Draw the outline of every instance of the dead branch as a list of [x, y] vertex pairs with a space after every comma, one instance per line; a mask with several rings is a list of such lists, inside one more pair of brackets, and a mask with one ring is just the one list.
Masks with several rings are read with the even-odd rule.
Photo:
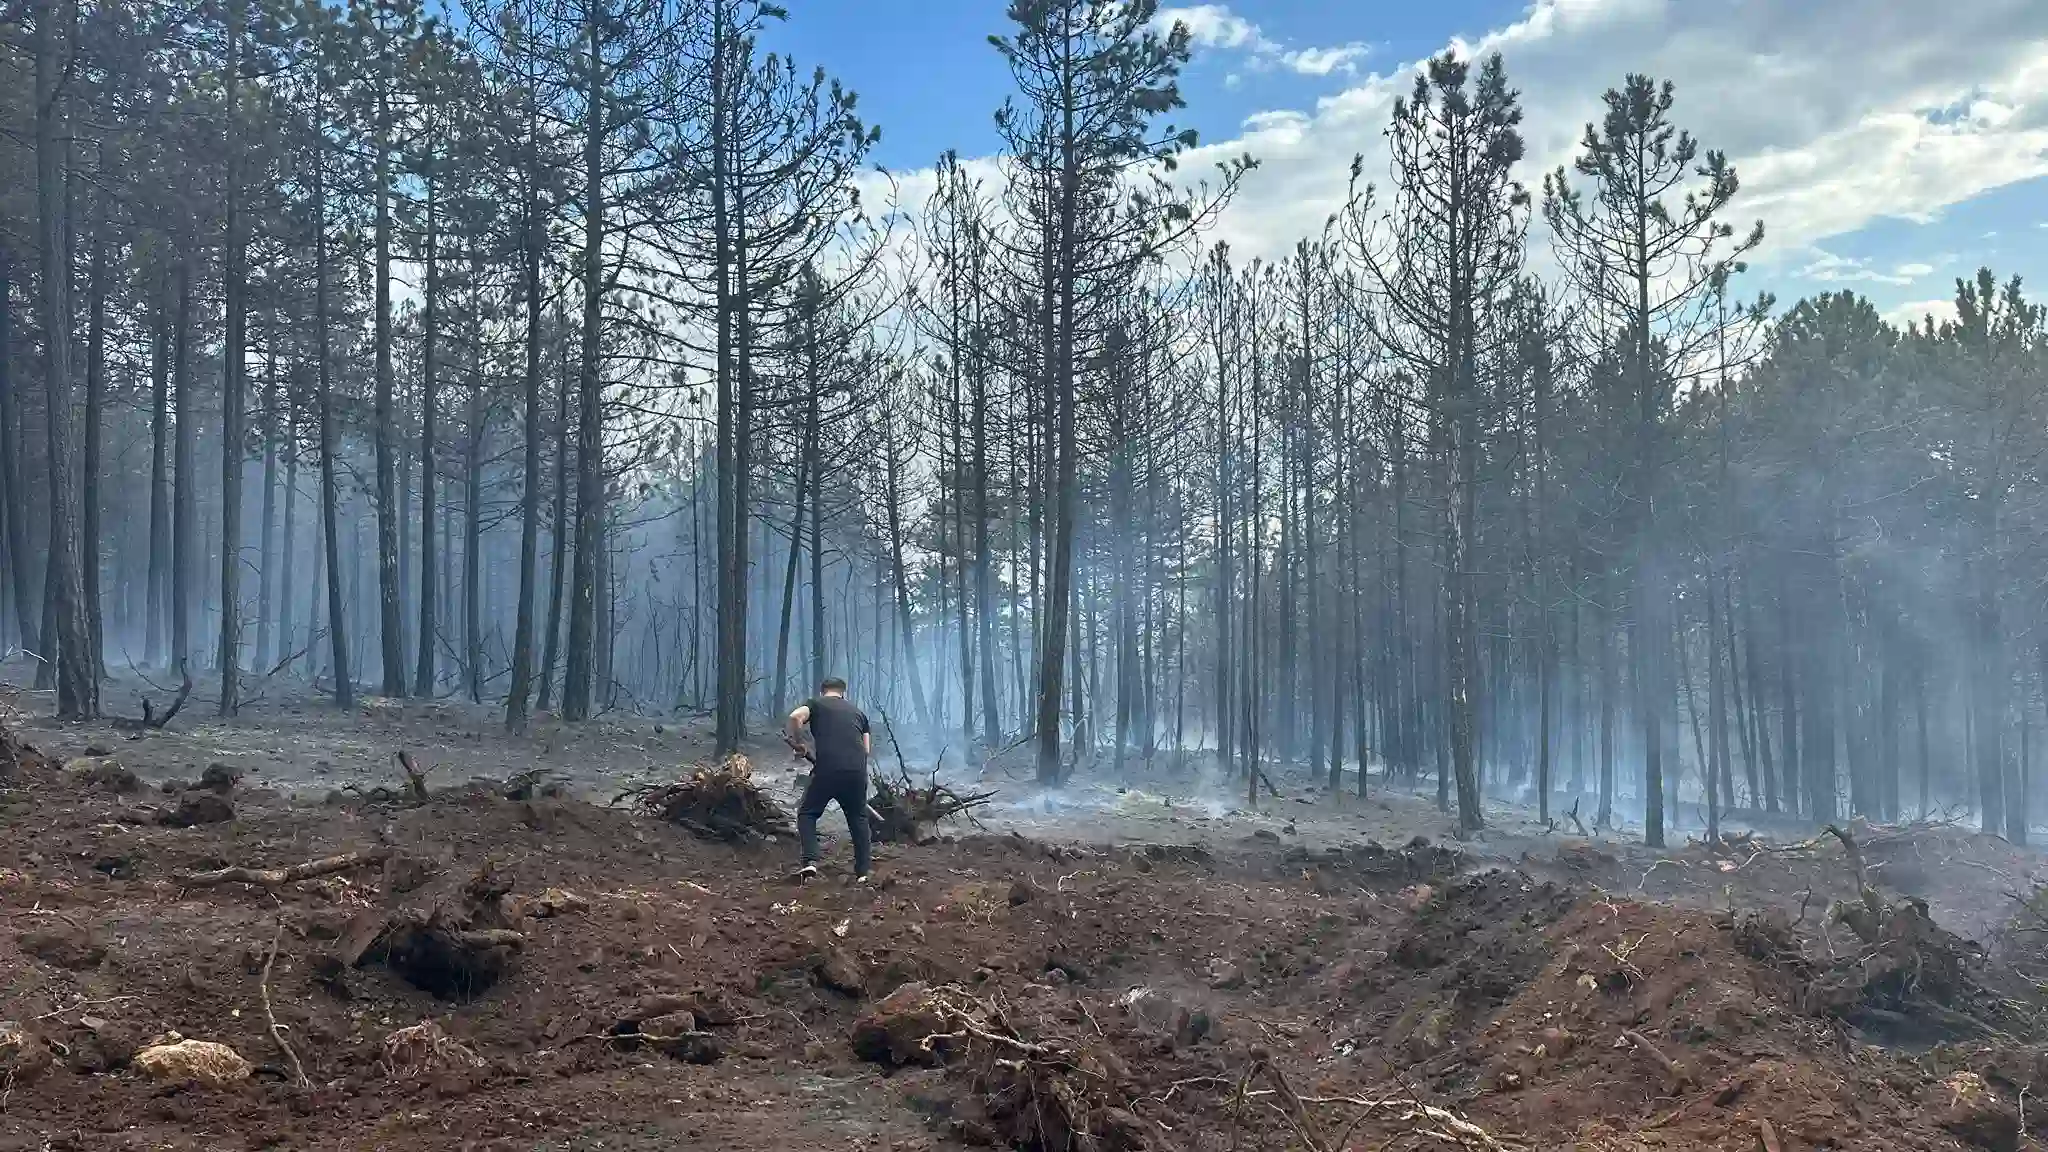
[[1772, 1124], [1766, 1119], [1759, 1118], [1757, 1131], [1761, 1152], [1782, 1152], [1782, 1145]]
[[1624, 1030], [1621, 1035], [1639, 1053], [1657, 1065], [1665, 1074], [1675, 1088], [1684, 1089], [1691, 1086], [1692, 1078], [1685, 1069], [1645, 1037], [1635, 1030]]
[[1575, 799], [1568, 816], [1582, 838], [1591, 839], [1591, 835], [1587, 830], [1579, 815], [1579, 808], [1583, 798]]
[[284, 868], [261, 869], [236, 866], [205, 872], [180, 874], [173, 878], [183, 888], [205, 888], [230, 883], [244, 883], [272, 889], [304, 880], [348, 870], [366, 865], [383, 863], [393, 853], [390, 847], [378, 847], [314, 860]]
[[303, 1088], [310, 1086], [310, 1082], [298, 1057], [286, 1038], [285, 1031], [276, 1018], [272, 1005], [269, 988], [271, 974], [283, 933], [284, 927], [280, 910], [269, 951], [264, 963], [259, 988], [261, 1002], [271, 1036], [293, 1069], [295, 1085]]
[[402, 749], [396, 752], [396, 759], [407, 778], [409, 795], [414, 805], [424, 805], [428, 802], [429, 796], [425, 781], [425, 772], [418, 768], [410, 753]]
[[186, 666], [181, 661], [180, 668], [182, 679], [179, 691], [167, 710], [160, 716], [155, 715], [151, 701], [145, 696], [141, 698], [142, 716], [138, 719], [115, 717], [111, 722], [117, 729], [136, 732], [164, 729], [178, 713], [189, 698], [194, 687], [194, 682]]
[[517, 931], [506, 929], [476, 929], [478, 930], [457, 931], [448, 933], [449, 938], [457, 944], [469, 949], [480, 950], [502, 946], [520, 950], [525, 944], [525, 936]]

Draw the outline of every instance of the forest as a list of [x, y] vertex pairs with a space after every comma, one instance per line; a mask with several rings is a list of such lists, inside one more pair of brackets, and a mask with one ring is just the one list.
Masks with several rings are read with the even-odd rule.
[[126, 710], [101, 690], [112, 671], [198, 678], [191, 706], [229, 717], [283, 681], [312, 686], [343, 709], [366, 697], [468, 699], [519, 731], [539, 712], [577, 723], [612, 710], [703, 718], [731, 752], [835, 673], [904, 732], [981, 757], [1027, 748], [1040, 786], [1165, 758], [1204, 759], [1254, 805], [1282, 767], [1344, 793], [1421, 788], [1475, 832], [1489, 800], [1531, 806], [1544, 821], [1635, 830], [1649, 843], [1742, 820], [1965, 815], [2018, 843], [2029, 836], [2036, 745], [2048, 744], [2048, 591], [2041, 586], [2048, 436], [2048, 319], [2006, 269], [1955, 283], [1955, 317], [1895, 327], [1849, 291], [1782, 303], [1745, 286], [1769, 224], [1746, 215], [1735, 164], [1685, 129], [1688, 91], [1619, 71], [1567, 165], [1531, 170], [1511, 58], [1430, 58], [1386, 123], [1387, 165], [1353, 163], [1348, 201], [1286, 253], [1234, 252], [1216, 233], [1259, 158], [1216, 156], [1178, 122], [1193, 38], [1152, 0], [1014, 0], [988, 40], [1013, 79], [992, 158], [946, 153], [914, 179], [875, 167], [880, 129], [828, 71], [774, 52], [778, 27], [804, 12], [759, 0], [11, 0], [0, 13], [0, 141], [14, 173], [0, 193], [0, 648], [73, 720]]

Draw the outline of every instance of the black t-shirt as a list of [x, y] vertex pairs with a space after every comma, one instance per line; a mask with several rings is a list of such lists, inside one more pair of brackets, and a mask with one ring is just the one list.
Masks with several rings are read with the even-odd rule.
[[864, 776], [867, 770], [867, 753], [863, 738], [870, 732], [869, 720], [864, 713], [843, 696], [826, 695], [811, 698], [806, 703], [817, 771], [821, 773], [856, 775]]

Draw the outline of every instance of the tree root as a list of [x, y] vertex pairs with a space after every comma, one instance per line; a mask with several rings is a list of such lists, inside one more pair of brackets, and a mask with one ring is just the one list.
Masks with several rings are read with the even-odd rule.
[[243, 883], [273, 889], [304, 880], [386, 861], [393, 854], [390, 847], [378, 847], [314, 860], [284, 868], [262, 869], [237, 866], [204, 872], [174, 875], [174, 882], [185, 888], [205, 888], [231, 883]]

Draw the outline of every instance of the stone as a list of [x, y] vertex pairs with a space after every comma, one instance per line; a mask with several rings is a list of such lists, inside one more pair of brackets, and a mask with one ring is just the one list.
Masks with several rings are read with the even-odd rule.
[[921, 982], [904, 985], [873, 1005], [855, 1022], [850, 1035], [851, 1048], [859, 1059], [889, 1067], [912, 1065], [936, 1066], [944, 1062], [944, 1053], [940, 1044], [924, 1044], [926, 1039], [948, 1031], [943, 1014], [939, 1011], [929, 986]]
[[144, 1048], [134, 1056], [134, 1065], [153, 1078], [165, 1082], [194, 1082], [210, 1087], [225, 1087], [247, 1080], [253, 1072], [253, 1066], [231, 1047], [218, 1043], [180, 1038], [174, 1032], [162, 1042]]
[[194, 791], [183, 793], [175, 810], [163, 813], [158, 822], [170, 827], [187, 828], [199, 825], [228, 822], [234, 819], [233, 804], [224, 796], [214, 791]]
[[821, 986], [844, 995], [857, 998], [866, 993], [867, 978], [864, 968], [851, 956], [836, 947], [813, 959], [812, 972], [815, 980]]
[[107, 948], [91, 931], [67, 924], [59, 924], [53, 927], [36, 929], [22, 935], [18, 942], [22, 951], [55, 967], [76, 971], [96, 968], [106, 956]]

